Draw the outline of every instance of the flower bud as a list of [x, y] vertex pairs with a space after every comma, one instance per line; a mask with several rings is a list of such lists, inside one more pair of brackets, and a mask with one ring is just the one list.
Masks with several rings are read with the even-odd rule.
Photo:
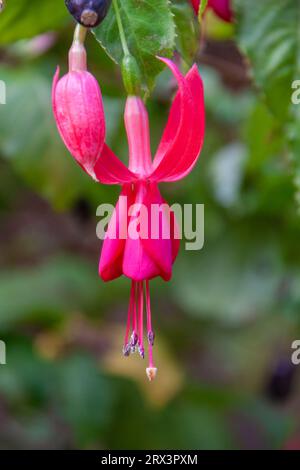
[[84, 46], [78, 42], [74, 42], [69, 53], [69, 72], [59, 80], [59, 68], [56, 73], [53, 81], [52, 98], [53, 110], [58, 129], [63, 141], [71, 154], [84, 169], [89, 174], [94, 177], [94, 167], [104, 145], [105, 133], [105, 119], [103, 107], [101, 91], [97, 81], [87, 70], [86, 61], [86, 54]]

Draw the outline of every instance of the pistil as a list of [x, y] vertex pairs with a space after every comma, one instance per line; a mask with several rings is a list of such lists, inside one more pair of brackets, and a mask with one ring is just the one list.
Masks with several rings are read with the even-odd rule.
[[[126, 331], [125, 334], [123, 350], [123, 354], [127, 357], [137, 349], [141, 357], [144, 359], [145, 355], [144, 340], [144, 299], [145, 301], [146, 310], [147, 332], [148, 354], [148, 366], [146, 370], [147, 375], [150, 381], [154, 379], [157, 373], [157, 370], [154, 364], [153, 357], [153, 350], [155, 335], [152, 328], [151, 308], [150, 295], [149, 280], [145, 281], [132, 281], [129, 305], [128, 310]], [[131, 337], [130, 335], [131, 327], [132, 329]]]

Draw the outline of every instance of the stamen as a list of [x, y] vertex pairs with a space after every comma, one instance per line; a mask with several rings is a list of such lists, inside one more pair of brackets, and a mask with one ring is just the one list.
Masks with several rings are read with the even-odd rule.
[[150, 331], [149, 331], [147, 335], [148, 339], [148, 341], [149, 345], [153, 347], [154, 346], [155, 334], [154, 332]]
[[[150, 381], [154, 380], [157, 374], [157, 369], [154, 364], [153, 357], [153, 348], [155, 335], [152, 329], [151, 306], [150, 297], [149, 280], [145, 281], [137, 281], [139, 282], [132, 281], [129, 306], [128, 311], [127, 324], [124, 342], [123, 351], [124, 356], [128, 356], [135, 351], [137, 347], [140, 355], [143, 359], [145, 357], [144, 340], [144, 327], [143, 323], [144, 319], [144, 295], [145, 295], [147, 319], [147, 331], [148, 347], [149, 365], [145, 370]], [[132, 326], [132, 333], [129, 340], [131, 324]]]
[[131, 322], [132, 312], [133, 308], [134, 296], [134, 287], [132, 282], [130, 297], [129, 306], [128, 308], [127, 323], [124, 341], [124, 345], [123, 352], [125, 348], [126, 349], [129, 343], [129, 337]]
[[138, 292], [137, 283], [134, 281], [132, 281], [132, 290], [131, 292], [133, 305], [132, 326], [132, 334], [130, 343], [131, 345], [131, 351], [133, 354], [136, 350], [136, 347], [138, 342], [137, 325], [137, 304], [138, 298], [137, 300]]
[[150, 294], [149, 286], [149, 282], [147, 279], [146, 284], [146, 299], [147, 319], [147, 332], [148, 342], [150, 346], [154, 346], [155, 333], [153, 332], [152, 327], [151, 311]]
[[134, 350], [131, 352], [135, 352], [135, 347], [137, 346], [138, 340], [138, 336], [136, 332], [133, 332], [131, 336], [130, 342], [131, 348]]
[[130, 344], [127, 344], [123, 346], [123, 354], [125, 357], [129, 357], [131, 352], [132, 352], [131, 349], [131, 348]]
[[153, 348], [152, 350], [154, 343], [155, 335], [152, 329], [151, 307], [150, 296], [149, 282], [147, 279], [146, 284], [146, 299], [147, 319], [147, 334], [149, 346], [149, 367], [153, 367]]
[[139, 348], [138, 348], [140, 356], [144, 359], [145, 355], [144, 345], [144, 341], [143, 334], [144, 336], [143, 325], [143, 320], [144, 300], [144, 294], [143, 283], [141, 280], [138, 284], [139, 310], [138, 320], [139, 336]]

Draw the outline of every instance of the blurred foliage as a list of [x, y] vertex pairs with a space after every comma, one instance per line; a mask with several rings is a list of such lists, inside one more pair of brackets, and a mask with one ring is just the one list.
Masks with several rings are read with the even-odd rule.
[[[13, 0], [0, 16], [0, 78], [7, 83], [7, 106], [0, 105], [0, 339], [7, 343], [7, 366], [0, 366], [0, 448], [86, 448], [135, 449], [139, 448], [212, 449], [283, 448], [299, 430], [299, 373], [290, 364], [291, 342], [299, 336], [300, 285], [299, 216], [294, 196], [294, 170], [290, 157], [291, 148], [296, 161], [299, 120], [297, 108], [290, 105], [291, 82], [297, 75], [297, 2], [287, 0], [256, 2], [236, 1], [236, 25], [226, 25], [210, 14], [205, 18], [208, 37], [197, 52], [199, 27], [190, 7], [183, 1], [172, 2], [173, 16], [164, 14], [167, 2], [159, 1], [158, 13], [170, 25], [166, 49], [172, 49], [173, 21], [177, 29], [177, 47], [183, 55], [185, 68], [196, 55], [205, 84], [207, 123], [205, 144], [199, 164], [185, 181], [161, 186], [169, 203], [205, 203], [205, 247], [199, 252], [181, 251], [170, 284], [156, 279], [152, 284], [154, 321], [157, 332], [156, 352], [159, 370], [157, 382], [149, 385], [146, 381], [143, 362], [121, 357], [122, 335], [126, 315], [129, 286], [126, 278], [104, 285], [97, 276], [97, 260], [100, 244], [95, 235], [95, 207], [102, 202], [115, 203], [119, 189], [97, 185], [84, 174], [65, 149], [56, 131], [51, 109], [51, 82], [57, 63], [66, 71], [68, 48], [72, 39], [73, 25], [61, 0]], [[118, 155], [126, 162], [127, 146], [123, 122], [124, 94], [119, 70], [91, 34], [87, 44], [90, 68], [101, 83], [107, 121], [107, 141]], [[154, 151], [162, 133], [174, 88], [170, 73], [165, 70], [159, 75], [148, 107]], [[104, 43], [111, 35], [112, 12], [96, 34]], [[233, 79], [240, 70], [253, 76], [253, 83], [246, 80], [237, 88]], [[147, 20], [146, 26], [158, 34], [166, 29], [161, 22]], [[232, 47], [234, 30], [237, 43], [248, 56], [251, 66]], [[232, 39], [221, 43], [222, 58], [215, 53], [219, 37]], [[107, 50], [114, 55], [114, 35]], [[203, 65], [205, 53], [214, 65]], [[141, 64], [155, 63], [142, 55]], [[278, 374], [278, 364], [283, 364], [285, 375]], [[160, 71], [151, 65], [150, 78]], [[143, 47], [144, 43], [134, 42], [132, 48]], [[277, 388], [287, 391], [278, 398]]]
[[68, 17], [63, 1], [55, 0], [44, 0], [41, 2], [38, 0], [33, 0], [29, 2], [26, 0], [16, 0], [8, 2], [7, 8], [5, 8], [1, 14], [0, 31], [0, 44], [8, 44], [14, 41], [25, 38], [30, 38], [40, 33], [61, 27], [67, 21]]
[[251, 62], [253, 75], [261, 93], [261, 98], [273, 113], [277, 128], [277, 132], [281, 132], [291, 153], [294, 165], [296, 187], [299, 192], [299, 151], [300, 147], [299, 132], [299, 107], [291, 102], [292, 84], [299, 76], [300, 71], [299, 48], [300, 44], [298, 30], [299, 32], [298, 2], [291, 0], [281, 0], [277, 2], [270, 0], [263, 2], [258, 1], [253, 2], [253, 8], [248, 8], [247, 3], [242, 0], [236, 0], [237, 24], [237, 41], [241, 48], [248, 56]]
[[194, 13], [190, 6], [188, 2], [184, 2], [180, 1], [172, 1], [172, 12], [174, 15], [174, 19], [176, 27], [176, 49], [180, 54], [182, 58], [186, 63], [189, 67], [193, 62], [196, 54], [198, 50], [199, 44], [199, 28], [198, 24], [195, 20]]

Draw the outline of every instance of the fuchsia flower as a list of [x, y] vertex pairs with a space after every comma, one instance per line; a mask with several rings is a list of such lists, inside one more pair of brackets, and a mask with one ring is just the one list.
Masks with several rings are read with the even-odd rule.
[[[203, 143], [205, 122], [203, 89], [202, 80], [195, 65], [184, 78], [173, 62], [167, 59], [161, 59], [169, 66], [178, 81], [179, 89], [171, 109], [169, 119], [156, 154], [152, 162], [150, 147], [148, 115], [143, 102], [139, 97], [129, 96], [126, 103], [125, 122], [129, 146], [129, 165], [128, 169], [117, 159], [108, 147], [104, 146], [102, 153], [94, 168], [96, 178], [106, 184], [120, 183], [123, 187], [121, 196], [127, 198], [127, 205], [142, 204], [146, 210], [148, 233], [146, 237], [131, 238], [129, 233], [124, 239], [120, 235], [120, 227], [129, 225], [138, 215], [129, 215], [122, 207], [121, 198], [118, 203], [108, 228], [107, 235], [103, 245], [99, 266], [100, 277], [105, 281], [115, 279], [123, 274], [132, 280], [126, 333], [124, 343], [124, 356], [137, 349], [143, 358], [145, 353], [144, 348], [143, 319], [145, 298], [146, 308], [147, 335], [149, 354], [149, 365], [147, 375], [151, 381], [156, 375], [152, 351], [154, 340], [154, 333], [152, 327], [149, 282], [152, 278], [159, 276], [168, 281], [172, 274], [172, 266], [177, 256], [179, 248], [179, 241], [176, 237], [176, 224], [174, 215], [160, 195], [158, 182], [170, 182], [182, 179], [192, 170], [198, 158]], [[162, 207], [157, 239], [150, 238], [152, 228], [151, 208], [155, 205]], [[169, 237], [164, 237], [162, 233], [170, 233]]]
[[[233, 13], [231, 7], [231, 0], [208, 0], [207, 8], [210, 8], [214, 10], [215, 14], [225, 21], [228, 22], [232, 22], [233, 20]], [[199, 7], [200, 5], [200, 0], [190, 0], [194, 9], [196, 14], [198, 14]]]
[[59, 80], [59, 68], [58, 68], [53, 81], [52, 98], [53, 109], [58, 129], [64, 143], [72, 155], [88, 174], [94, 177], [93, 169], [97, 159], [104, 145], [105, 133], [105, 119], [103, 107], [101, 91], [97, 81], [87, 70], [87, 61], [85, 47], [76, 41], [72, 46], [69, 53], [69, 73], [64, 76]]
[[[178, 81], [179, 89], [172, 105], [168, 121], [153, 161], [151, 157], [148, 115], [143, 101], [138, 96], [129, 96], [126, 103], [125, 114], [125, 123], [129, 146], [129, 168], [125, 166], [105, 143], [100, 142], [103, 135], [104, 123], [94, 123], [96, 127], [93, 131], [90, 127], [94, 119], [83, 129], [80, 123], [80, 117], [76, 113], [76, 106], [79, 106], [79, 115], [90, 117], [88, 108], [83, 115], [80, 101], [84, 98], [81, 93], [73, 95], [73, 113], [69, 112], [69, 91], [66, 85], [57, 84], [57, 75], [54, 80], [53, 93], [54, 112], [59, 130], [70, 151], [77, 160], [95, 179], [104, 184], [118, 184], [122, 186], [121, 195], [109, 224], [103, 245], [99, 266], [99, 274], [104, 281], [110, 281], [124, 274], [132, 281], [127, 323], [123, 352], [126, 357], [137, 349], [143, 358], [145, 354], [144, 339], [144, 310], [146, 317], [149, 365], [146, 370], [149, 380], [154, 380], [157, 371], [153, 359], [154, 332], [152, 326], [149, 280], [159, 276], [167, 282], [171, 277], [173, 264], [178, 254], [179, 244], [175, 216], [160, 194], [157, 183], [177, 181], [185, 177], [192, 169], [196, 163], [203, 145], [205, 122], [204, 99], [202, 81], [195, 64], [185, 77], [170, 59], [160, 58], [171, 70]], [[138, 212], [128, 212], [127, 207], [142, 207], [146, 210], [145, 215], [147, 230], [146, 236], [138, 232], [138, 236], [133, 236], [128, 228], [138, 220]], [[102, 114], [100, 113], [99, 96], [92, 85], [91, 89], [90, 106], [95, 99], [100, 120]], [[155, 205], [160, 209], [158, 226], [154, 227], [158, 220], [153, 219], [151, 208]], [[76, 138], [78, 126], [85, 144], [84, 149]], [[151, 236], [153, 228], [156, 233], [155, 237]], [[101, 134], [94, 137], [97, 130]], [[95, 137], [96, 142], [91, 144]]]

